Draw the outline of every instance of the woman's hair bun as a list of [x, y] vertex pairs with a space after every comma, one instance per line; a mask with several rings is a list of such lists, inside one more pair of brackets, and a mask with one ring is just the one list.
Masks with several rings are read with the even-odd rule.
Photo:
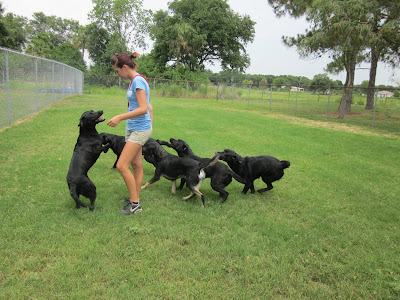
[[133, 52], [130, 57], [133, 59], [135, 59], [139, 57], [141, 55], [139, 53], [135, 52]]

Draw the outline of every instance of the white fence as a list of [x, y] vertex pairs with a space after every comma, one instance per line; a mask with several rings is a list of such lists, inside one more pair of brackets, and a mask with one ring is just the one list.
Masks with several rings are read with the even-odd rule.
[[81, 94], [83, 91], [83, 72], [77, 69], [58, 62], [29, 55], [24, 54], [10, 49], [0, 47], [0, 129], [1, 129], [27, 117], [47, 107], [51, 104], [67, 96], [75, 94]]

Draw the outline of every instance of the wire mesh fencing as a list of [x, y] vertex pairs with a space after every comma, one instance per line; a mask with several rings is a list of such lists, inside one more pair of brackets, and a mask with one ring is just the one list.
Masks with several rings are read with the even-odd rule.
[[53, 103], [67, 96], [75, 94], [81, 94], [83, 91], [83, 72], [67, 65], [54, 61], [20, 53], [9, 49], [0, 47], [0, 129], [10, 125], [29, 116], [38, 112]]
[[[379, 88], [374, 88], [374, 96], [372, 100], [372, 109], [366, 109], [367, 96], [368, 88], [357, 86], [353, 87], [352, 102], [349, 110], [346, 114], [344, 120], [339, 120], [338, 108], [343, 94], [343, 87], [317, 86], [289, 86], [268, 84], [260, 85], [240, 83], [227, 83], [180, 81], [164, 79], [148, 78], [152, 97], [160, 97], [204, 99], [210, 99], [236, 107], [242, 108], [288, 115], [323, 121], [335, 121], [358, 126], [379, 128], [394, 133], [400, 134], [400, 89], [383, 90]], [[85, 74], [85, 92], [92, 93], [100, 92], [125, 97], [125, 93], [130, 81], [122, 80], [117, 76], [111, 75], [108, 76]]]

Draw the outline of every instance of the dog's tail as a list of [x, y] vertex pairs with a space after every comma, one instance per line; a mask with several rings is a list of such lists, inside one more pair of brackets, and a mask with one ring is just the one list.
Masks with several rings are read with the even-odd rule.
[[213, 158], [212, 158], [207, 161], [200, 164], [200, 169], [202, 170], [208, 167], [213, 165], [218, 162], [219, 158], [220, 158], [220, 154], [218, 153], [216, 153]]
[[281, 161], [280, 160], [281, 167], [284, 169], [289, 167], [290, 166], [290, 162], [285, 160]]
[[70, 194], [72, 198], [73, 198], [76, 203], [77, 208], [79, 208], [79, 206], [86, 207], [88, 206], [85, 204], [80, 200], [78, 194], [77, 196], [76, 186], [72, 184], [71, 184], [69, 188], [70, 190]]
[[240, 176], [230, 169], [229, 170], [230, 174], [234, 179], [240, 183], [245, 184], [245, 180]]

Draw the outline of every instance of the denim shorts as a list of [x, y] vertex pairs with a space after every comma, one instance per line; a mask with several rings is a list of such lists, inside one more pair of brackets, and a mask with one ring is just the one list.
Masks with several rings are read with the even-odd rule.
[[139, 144], [142, 146], [147, 142], [150, 137], [152, 133], [152, 128], [149, 129], [145, 131], [134, 131], [126, 130], [125, 135], [125, 142], [129, 141], [134, 143]]

